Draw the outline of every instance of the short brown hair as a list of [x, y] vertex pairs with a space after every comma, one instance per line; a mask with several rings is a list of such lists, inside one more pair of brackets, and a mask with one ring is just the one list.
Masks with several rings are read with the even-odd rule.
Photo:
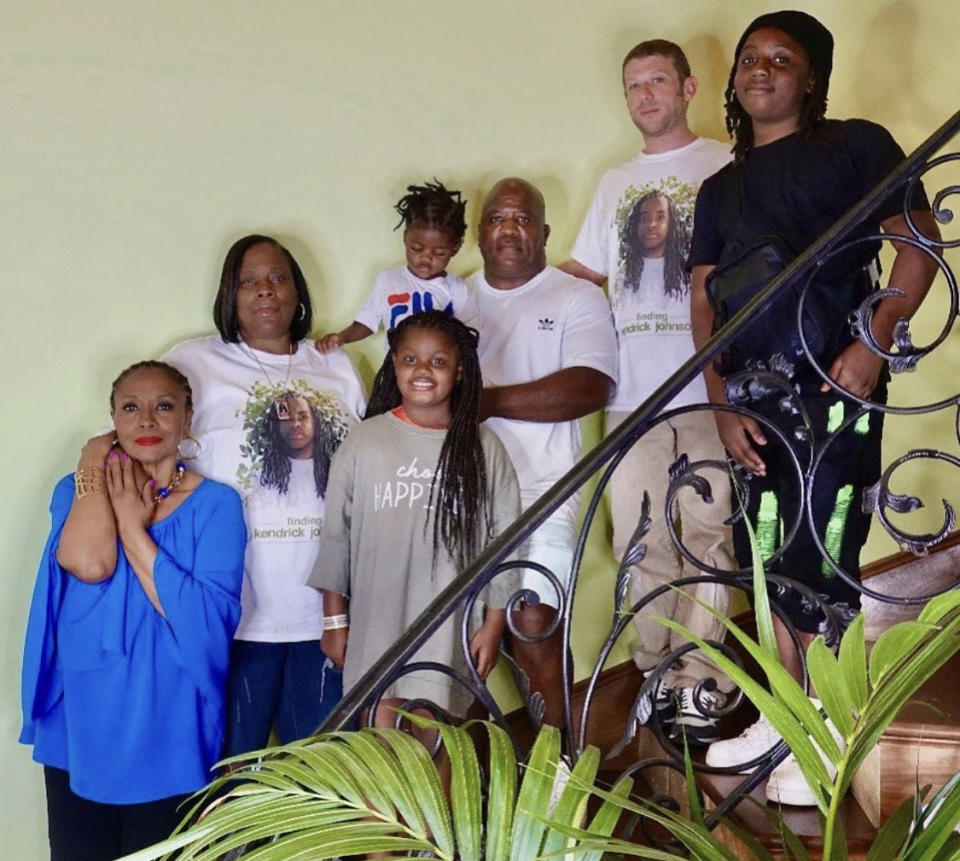
[[665, 57], [671, 60], [682, 82], [692, 75], [689, 63], [682, 49], [675, 43], [662, 39], [653, 39], [640, 42], [629, 51], [623, 61], [621, 75], [625, 69], [626, 65], [632, 60], [656, 55]]

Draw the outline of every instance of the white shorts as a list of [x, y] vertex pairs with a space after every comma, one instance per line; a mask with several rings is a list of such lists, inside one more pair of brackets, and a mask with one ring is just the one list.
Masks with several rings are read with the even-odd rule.
[[[552, 572], [557, 578], [565, 591], [569, 591], [576, 535], [574, 527], [565, 514], [561, 519], [554, 516], [541, 525], [529, 539], [521, 554], [522, 559], [539, 563]], [[522, 569], [522, 588], [535, 592], [539, 598], [539, 603], [557, 608], [560, 604], [556, 591], [556, 586], [538, 570]]]

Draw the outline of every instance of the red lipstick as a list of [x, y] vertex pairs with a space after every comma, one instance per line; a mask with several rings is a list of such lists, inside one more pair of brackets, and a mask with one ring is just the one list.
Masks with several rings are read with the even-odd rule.
[[142, 446], [152, 446], [157, 445], [162, 442], [162, 438], [154, 436], [147, 436], [134, 439], [136, 444]]

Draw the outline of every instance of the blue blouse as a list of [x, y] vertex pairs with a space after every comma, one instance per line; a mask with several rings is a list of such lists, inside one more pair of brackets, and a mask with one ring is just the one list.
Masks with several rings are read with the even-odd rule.
[[172, 514], [147, 529], [159, 549], [152, 573], [165, 618], [150, 604], [118, 542], [118, 564], [111, 578], [99, 584], [86, 584], [60, 567], [56, 557], [62, 530], [73, 500], [75, 481], [72, 474], [58, 482], [51, 503], [52, 528], [43, 554], [29, 614], [22, 677], [23, 727], [19, 741], [32, 745], [35, 761], [69, 771], [72, 790], [82, 797], [102, 803], [133, 804], [191, 792], [205, 785], [221, 752], [224, 725], [225, 685], [231, 640], [238, 622], [246, 532], [240, 496], [227, 486], [205, 479]]

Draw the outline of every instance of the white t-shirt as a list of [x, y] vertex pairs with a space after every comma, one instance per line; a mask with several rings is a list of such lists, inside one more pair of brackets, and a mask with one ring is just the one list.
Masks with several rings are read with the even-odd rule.
[[[194, 411], [192, 433], [201, 443], [201, 453], [191, 465], [202, 475], [231, 485], [243, 496], [248, 535], [242, 596], [242, 614], [236, 638], [262, 642], [293, 642], [321, 638], [323, 609], [321, 593], [305, 585], [317, 555], [324, 508], [324, 494], [317, 489], [332, 452], [366, 408], [363, 385], [348, 356], [339, 349], [323, 356], [307, 341], [301, 341], [293, 357], [254, 351], [244, 343], [228, 344], [216, 335], [181, 342], [162, 358], [186, 374], [193, 390]], [[300, 398], [309, 406], [314, 439], [311, 457], [301, 460], [289, 457], [280, 437], [283, 409], [278, 413], [276, 399], [283, 394]]]
[[421, 279], [410, 272], [405, 264], [382, 270], [376, 277], [373, 289], [354, 319], [376, 333], [382, 328], [386, 330], [393, 328], [407, 316], [424, 311], [439, 310], [451, 313], [463, 321], [473, 315], [470, 294], [466, 284], [459, 276], [449, 273], [443, 276], [428, 280]]
[[[573, 259], [608, 278], [608, 291], [618, 333], [620, 357], [620, 383], [607, 411], [622, 412], [634, 410], [694, 352], [690, 323], [689, 275], [685, 272], [697, 192], [702, 181], [731, 160], [729, 145], [710, 139], [700, 138], [685, 146], [665, 153], [642, 154], [604, 173], [572, 251]], [[664, 256], [644, 256], [644, 240], [638, 233], [641, 201], [652, 192], [660, 192], [673, 202], [671, 223], [666, 234]], [[706, 390], [700, 375], [671, 401], [672, 408], [706, 400]]]
[[[531, 382], [563, 369], [580, 366], [597, 370], [617, 382], [617, 344], [609, 306], [602, 291], [594, 285], [549, 266], [525, 284], [510, 290], [495, 289], [488, 284], [481, 269], [468, 280], [476, 303], [476, 316], [468, 322], [479, 330], [479, 356], [485, 388]], [[580, 452], [580, 422], [541, 423], [494, 417], [485, 422], [502, 441], [518, 474], [523, 509], [529, 506], [575, 464]], [[564, 508], [572, 522], [576, 512], [576, 500], [570, 500]]]

